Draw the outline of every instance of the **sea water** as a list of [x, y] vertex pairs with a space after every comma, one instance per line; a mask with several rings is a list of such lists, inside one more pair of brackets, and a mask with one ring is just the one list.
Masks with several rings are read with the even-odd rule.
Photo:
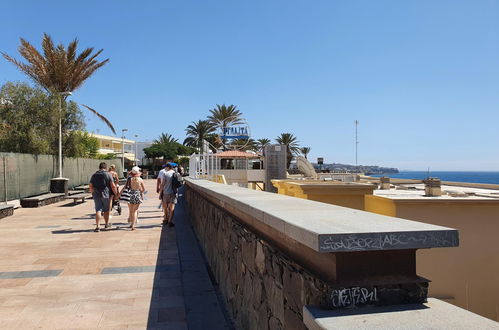
[[[495, 184], [499, 184], [499, 172], [465, 171], [430, 171], [429, 174], [430, 177], [436, 177], [444, 181], [446, 181], [476, 183]], [[377, 177], [386, 176], [391, 178], [410, 179], [415, 179], [420, 180], [424, 179], [428, 177], [428, 171], [400, 171], [402, 172], [380, 175], [372, 175], [373, 177]]]

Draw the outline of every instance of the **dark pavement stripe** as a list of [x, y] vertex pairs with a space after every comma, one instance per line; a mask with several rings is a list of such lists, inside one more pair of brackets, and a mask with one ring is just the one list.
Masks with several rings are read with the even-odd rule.
[[58, 276], [63, 270], [61, 269], [59, 270], [44, 270], [28, 271], [6, 272], [0, 272], [0, 279], [11, 279], [26, 278], [47, 277], [51, 277]]

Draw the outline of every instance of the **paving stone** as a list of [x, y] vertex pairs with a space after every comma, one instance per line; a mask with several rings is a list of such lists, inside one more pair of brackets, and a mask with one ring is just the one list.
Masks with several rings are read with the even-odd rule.
[[185, 311], [183, 307], [177, 308], [179, 307], [175, 308], [160, 308], [158, 311], [158, 323], [162, 323], [176, 321], [185, 321]]
[[62, 270], [58, 269], [60, 270], [43, 270], [29, 271], [7, 272], [0, 272], [0, 279], [10, 279], [25, 278], [46, 277], [50, 277], [59, 275], [62, 271]]
[[[126, 228], [127, 206], [123, 205], [123, 215], [112, 217], [113, 229], [94, 233], [93, 202], [75, 205], [70, 208], [62, 207], [66, 202], [55, 203], [39, 209], [20, 208], [13, 215], [0, 221], [0, 316], [0, 329], [56, 328], [95, 329], [162, 329], [185, 330], [191, 324], [208, 325], [204, 329], [225, 328], [225, 321], [222, 317], [217, 324], [211, 322], [215, 315], [222, 315], [217, 306], [213, 287], [205, 267], [205, 262], [190, 227], [182, 225], [185, 215], [179, 204], [175, 215], [177, 224], [174, 228], [164, 228], [160, 225], [162, 213], [157, 207], [157, 200], [149, 198], [140, 207], [139, 218], [143, 217], [134, 232]], [[145, 180], [146, 189], [154, 192], [155, 180]], [[205, 292], [210, 293], [213, 304], [203, 306]], [[185, 313], [186, 293], [194, 298], [189, 299], [190, 317]]]

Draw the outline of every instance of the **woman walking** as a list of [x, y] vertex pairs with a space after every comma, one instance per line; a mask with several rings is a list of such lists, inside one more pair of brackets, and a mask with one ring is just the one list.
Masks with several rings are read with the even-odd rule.
[[[117, 191], [119, 191], [119, 179], [118, 175], [116, 171], [116, 165], [113, 164], [109, 166], [109, 172], [111, 175]], [[110, 204], [109, 208], [110, 212], [110, 218], [111, 216], [111, 215], [113, 207], [113, 202], [115, 202], [115, 201], [112, 195], [110, 199]], [[112, 191], [111, 194], [113, 194]]]
[[142, 201], [141, 196], [145, 189], [143, 181], [140, 177], [141, 173], [139, 167], [134, 166], [131, 171], [131, 177], [128, 178], [127, 182], [120, 193], [120, 196], [124, 189], [128, 188], [130, 192], [129, 211], [130, 226], [131, 230], [135, 230], [135, 226], [137, 219], [138, 213], [138, 209]]

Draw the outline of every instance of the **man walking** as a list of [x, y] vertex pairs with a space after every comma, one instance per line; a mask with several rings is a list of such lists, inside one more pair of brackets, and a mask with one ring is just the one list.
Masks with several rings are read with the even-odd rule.
[[[99, 222], [100, 224], [101, 212], [102, 212], [104, 216], [105, 226], [106, 231], [109, 227], [110, 201], [111, 196], [118, 197], [118, 192], [114, 183], [112, 175], [107, 171], [107, 165], [104, 161], [99, 164], [99, 171], [93, 174], [90, 180], [90, 189], [94, 201], [96, 214], [95, 216], [96, 222], [96, 227], [94, 232], [100, 232]], [[110, 193], [113, 192], [113, 195]]]
[[165, 169], [161, 170], [158, 176], [157, 183], [157, 191], [162, 197], [162, 201], [164, 216], [163, 224], [172, 227], [174, 226], [173, 219], [175, 205], [177, 202], [177, 195], [175, 190], [172, 184], [174, 172], [173, 167], [171, 163], [166, 163]]

